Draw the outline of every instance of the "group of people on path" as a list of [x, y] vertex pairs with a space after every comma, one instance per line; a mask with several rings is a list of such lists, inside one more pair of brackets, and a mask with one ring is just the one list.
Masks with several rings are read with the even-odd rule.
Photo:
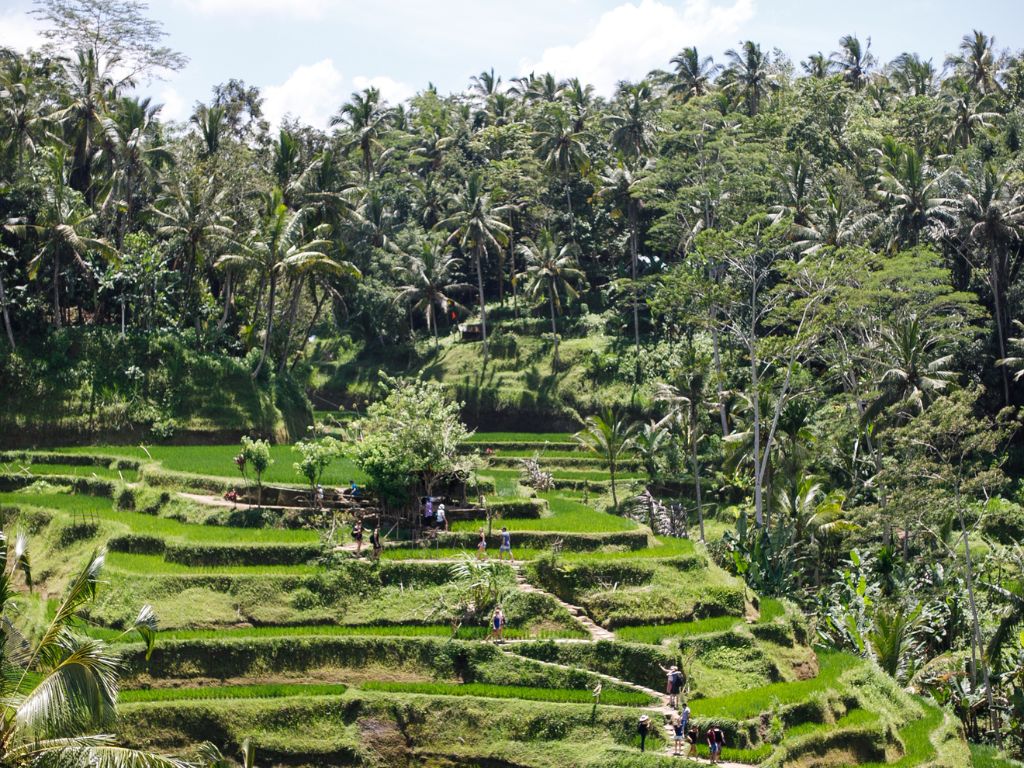
[[[674, 738], [673, 755], [688, 756], [693, 753], [700, 738], [700, 733], [698, 727], [690, 725], [691, 711], [686, 701], [682, 699], [682, 690], [685, 680], [684, 676], [676, 665], [660, 668], [666, 675], [666, 692], [669, 698], [669, 706], [674, 710], [678, 708], [678, 712], [674, 712], [670, 720]], [[713, 724], [706, 730], [705, 737], [708, 746], [710, 762], [715, 765], [721, 761], [722, 750], [725, 744], [725, 734], [719, 726]], [[646, 739], [650, 732], [651, 724], [649, 716], [642, 715], [638, 724], [641, 751], [645, 751]]]
[[[381, 555], [382, 547], [379, 525], [373, 527], [373, 529], [370, 535], [370, 543], [372, 550], [372, 556], [374, 560], [379, 560]], [[364, 524], [361, 517], [354, 522], [352, 534], [353, 539], [356, 544], [356, 555], [361, 554], [364, 536]]]
[[[510, 563], [514, 563], [515, 561], [511, 545], [511, 535], [507, 528], [503, 526], [500, 533], [499, 560], [504, 561], [506, 552], [508, 554]], [[477, 558], [483, 560], [487, 558], [487, 535], [485, 530], [482, 526], [479, 530], [479, 538], [477, 546]]]
[[423, 527], [449, 531], [446, 506], [443, 502], [436, 505], [434, 497], [424, 497], [422, 509], [423, 513]]

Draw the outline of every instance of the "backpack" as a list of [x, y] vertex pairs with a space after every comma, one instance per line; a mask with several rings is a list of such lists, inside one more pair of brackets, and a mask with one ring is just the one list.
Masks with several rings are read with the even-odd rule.
[[672, 672], [671, 683], [676, 687], [681, 687], [682, 683], [682, 673], [678, 671]]

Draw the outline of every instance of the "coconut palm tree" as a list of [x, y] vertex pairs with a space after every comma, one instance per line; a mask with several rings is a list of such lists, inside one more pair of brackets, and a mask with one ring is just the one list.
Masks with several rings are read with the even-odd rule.
[[29, 64], [21, 57], [13, 57], [5, 62], [0, 74], [0, 138], [6, 145], [6, 153], [15, 161], [15, 172], [20, 173], [23, 167], [25, 154], [34, 155], [45, 135], [47, 118], [41, 111], [37, 98], [37, 87], [36, 78]]
[[[24, 540], [20, 536], [13, 546], [0, 534], [0, 600], [5, 639], [0, 654], [0, 690], [2, 714], [0, 721], [0, 764], [14, 768], [37, 766], [104, 766], [122, 768], [187, 768], [190, 764], [176, 758], [125, 748], [105, 732], [116, 715], [119, 671], [119, 659], [106, 642], [77, 633], [78, 612], [95, 598], [105, 557], [104, 551], [96, 552], [71, 582], [38, 640], [28, 640], [13, 625], [16, 570], [22, 572], [31, 586], [31, 577]], [[138, 631], [151, 651], [157, 622], [151, 609], [146, 605], [125, 635]]]
[[979, 97], [966, 79], [956, 76], [947, 80], [943, 85], [943, 91], [946, 96], [943, 110], [951, 127], [949, 138], [950, 152], [969, 147], [977, 132], [989, 128], [1002, 119], [1002, 115], [995, 110], [991, 97], [983, 95]]
[[613, 206], [613, 211], [626, 218], [629, 236], [629, 246], [631, 261], [631, 284], [633, 311], [634, 343], [638, 356], [640, 343], [639, 330], [639, 289], [638, 280], [639, 244], [640, 240], [639, 225], [642, 185], [645, 180], [645, 174], [634, 170], [621, 160], [617, 165], [604, 173], [601, 177], [601, 189], [599, 194]]
[[574, 298], [578, 297], [577, 287], [585, 282], [585, 275], [577, 266], [575, 258], [578, 248], [574, 243], [562, 243], [558, 237], [548, 229], [543, 229], [536, 241], [525, 239], [517, 249], [524, 259], [527, 268], [516, 277], [526, 280], [526, 294], [534, 299], [546, 293], [548, 299], [554, 347], [553, 358], [557, 365], [559, 340], [556, 319], [562, 308], [561, 294]]
[[655, 104], [650, 84], [645, 81], [636, 84], [624, 83], [619, 86], [618, 97], [620, 104], [618, 110], [607, 118], [608, 125], [611, 130], [609, 140], [611, 146], [624, 157], [635, 160], [651, 155], [655, 149], [654, 138], [657, 129], [653, 116]]
[[978, 30], [973, 30], [971, 34], [963, 36], [959, 48], [959, 53], [947, 58], [947, 64], [953, 66], [962, 72], [972, 87], [982, 94], [990, 94], [1002, 91], [1002, 87], [997, 78], [999, 72], [1000, 64], [995, 48], [995, 39]]
[[879, 153], [883, 159], [881, 180], [877, 188], [877, 194], [887, 208], [888, 220], [892, 235], [889, 246], [905, 245], [916, 246], [927, 228], [935, 237], [953, 223], [956, 206], [955, 201], [941, 195], [940, 183], [946, 173], [936, 173], [914, 148], [887, 138]]
[[724, 88], [733, 93], [743, 100], [748, 115], [752, 117], [758, 114], [762, 103], [767, 94], [777, 86], [772, 76], [770, 55], [763, 52], [760, 45], [748, 40], [742, 43], [739, 51], [732, 49], [725, 52], [730, 63], [724, 72], [725, 78]]
[[484, 190], [482, 173], [474, 170], [469, 176], [462, 190], [450, 200], [451, 215], [437, 224], [437, 228], [453, 230], [447, 242], [458, 244], [463, 253], [472, 253], [476, 269], [483, 349], [483, 358], [486, 363], [488, 353], [485, 298], [483, 276], [483, 260], [489, 247], [496, 249], [501, 248], [510, 229], [500, 218], [506, 210], [505, 206], [492, 205], [490, 194]]
[[[961, 218], [967, 230], [966, 238], [985, 258], [993, 304], [1000, 358], [1006, 359], [1009, 313], [1006, 303], [1006, 296], [1022, 265], [1021, 246], [1024, 241], [1024, 188], [1015, 184], [1009, 172], [1000, 172], [992, 163], [976, 164], [960, 177], [964, 186], [961, 201]], [[1004, 402], [1009, 406], [1009, 386], [1006, 368], [1001, 366], [1004, 391]]]
[[590, 156], [585, 143], [585, 134], [577, 130], [572, 120], [562, 107], [553, 107], [544, 111], [538, 121], [534, 132], [535, 152], [547, 171], [559, 177], [564, 181], [567, 204], [571, 222], [570, 227], [570, 235], [574, 240], [574, 215], [571, 194], [571, 180], [586, 172], [590, 164]]
[[675, 80], [669, 88], [669, 93], [681, 95], [684, 102], [706, 95], [711, 89], [713, 79], [722, 69], [721, 65], [715, 65], [712, 56], [700, 57], [697, 48], [692, 46], [685, 48], [670, 60], [675, 69]]
[[882, 330], [877, 347], [877, 359], [883, 370], [878, 380], [879, 395], [866, 408], [863, 417], [864, 424], [874, 422], [884, 411], [898, 407], [897, 419], [904, 420], [914, 413], [923, 411], [935, 397], [942, 393], [955, 376], [954, 372], [948, 369], [953, 356], [935, 353], [941, 348], [941, 340], [924, 329], [917, 317], [913, 315], [898, 319]]
[[114, 207], [121, 211], [115, 237], [115, 246], [120, 248], [126, 233], [130, 231], [141, 206], [138, 200], [156, 187], [156, 176], [159, 171], [173, 162], [172, 153], [159, 141], [157, 115], [161, 107], [150, 103], [150, 99], [123, 98], [116, 102], [109, 116], [104, 119], [105, 147], [98, 155], [98, 159], [106, 162], [110, 169], [107, 185], [107, 193], [102, 204], [103, 211]]
[[833, 65], [828, 56], [820, 51], [819, 52], [809, 55], [807, 59], [800, 64], [807, 76], [817, 79], [824, 79], [830, 76], [833, 70]]
[[585, 418], [583, 429], [575, 434], [574, 438], [581, 447], [599, 455], [605, 462], [609, 471], [613, 505], [617, 508], [616, 472], [623, 455], [630, 452], [635, 444], [637, 424], [628, 422], [625, 416], [606, 408], [600, 415], [593, 415]]
[[830, 57], [830, 62], [843, 76], [845, 81], [856, 90], [860, 90], [867, 82], [870, 71], [876, 63], [876, 59], [870, 52], [871, 41], [869, 37], [865, 46], [856, 35], [845, 35], [839, 39], [840, 50], [832, 53]]
[[380, 137], [384, 132], [388, 123], [390, 113], [382, 99], [378, 88], [370, 87], [360, 92], [352, 93], [349, 102], [343, 105], [330, 122], [331, 126], [344, 125], [352, 135], [348, 148], [358, 147], [361, 153], [364, 178], [367, 182], [374, 174], [374, 153], [380, 146]]
[[93, 236], [98, 219], [85, 202], [82, 195], [71, 187], [69, 169], [66, 160], [66, 149], [58, 148], [51, 151], [46, 160], [48, 179], [43, 191], [43, 202], [32, 222], [15, 222], [5, 225], [5, 229], [20, 238], [33, 240], [35, 252], [29, 263], [29, 278], [37, 279], [45, 266], [51, 271], [52, 289], [53, 323], [59, 329], [62, 324], [62, 310], [60, 298], [63, 267], [68, 263], [72, 264], [91, 286], [96, 287], [96, 270], [87, 258], [94, 253], [102, 257], [111, 257], [115, 251], [106, 240]]
[[938, 74], [931, 59], [922, 60], [918, 54], [905, 52], [896, 58], [889, 66], [890, 80], [897, 85], [904, 94], [915, 96], [925, 96], [932, 95], [937, 88]]
[[473, 286], [459, 280], [459, 272], [462, 267], [462, 260], [455, 257], [445, 239], [427, 238], [421, 244], [419, 255], [411, 256], [402, 271], [403, 284], [399, 291], [400, 300], [410, 303], [412, 311], [422, 312], [428, 331], [433, 333], [435, 350], [438, 346], [438, 324], [437, 309], [444, 315], [452, 308], [467, 312], [465, 307], [453, 298], [451, 294], [471, 290]]
[[346, 267], [330, 258], [326, 252], [333, 246], [330, 242], [310, 236], [304, 224], [309, 210], [290, 211], [284, 203], [282, 191], [276, 187], [271, 193], [264, 195], [260, 220], [247, 242], [238, 244], [237, 252], [221, 256], [216, 263], [220, 267], [239, 267], [256, 269], [268, 287], [265, 333], [259, 361], [251, 376], [256, 379], [265, 364], [274, 330], [277, 292], [281, 278], [294, 270], [300, 271], [316, 264], [340, 272], [346, 271]]
[[227, 127], [226, 110], [223, 106], [210, 106], [199, 104], [189, 121], [198, 128], [202, 139], [206, 156], [211, 157], [216, 155], [220, 148], [222, 138]]
[[119, 86], [130, 84], [116, 81], [111, 69], [119, 64], [116, 59], [102, 60], [94, 48], [76, 52], [75, 58], [64, 65], [68, 85], [63, 106], [53, 114], [53, 119], [63, 125], [66, 140], [72, 148], [70, 181], [72, 188], [84, 194], [88, 203], [92, 205], [95, 195], [92, 178], [94, 160], [99, 147], [96, 142], [102, 142], [102, 128], [109, 104], [117, 98]]

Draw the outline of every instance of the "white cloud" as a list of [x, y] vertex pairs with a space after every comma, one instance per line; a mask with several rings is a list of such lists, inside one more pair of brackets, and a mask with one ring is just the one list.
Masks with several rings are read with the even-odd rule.
[[155, 102], [162, 105], [160, 116], [163, 120], [180, 122], [188, 119], [190, 115], [190, 111], [189, 106], [175, 87], [168, 85], [160, 90], [159, 94], [155, 97]]
[[681, 3], [657, 0], [641, 0], [623, 4], [603, 14], [586, 37], [574, 44], [547, 48], [537, 61], [525, 62], [521, 72], [550, 72], [560, 77], [578, 76], [582, 80], [592, 83], [603, 94], [610, 94], [620, 79], [641, 77], [652, 69], [668, 67], [668, 60], [686, 46], [695, 45], [702, 47], [729, 42], [743, 24], [754, 16], [754, 0], [733, 0], [727, 5], [710, 0], [685, 0]]
[[263, 90], [264, 100], [263, 109], [266, 119], [273, 125], [279, 125], [282, 119], [288, 115], [314, 127], [323, 129], [327, 128], [330, 117], [336, 112], [342, 101], [344, 94], [343, 84], [344, 78], [331, 59], [327, 58], [315, 64], [299, 66], [283, 84], [266, 86]]
[[190, 10], [208, 15], [247, 14], [287, 15], [300, 17], [308, 19], [319, 18], [330, 5], [329, 0], [289, 0], [285, 2], [278, 0], [180, 0]]
[[352, 81], [355, 89], [360, 91], [372, 86], [379, 90], [383, 99], [393, 106], [408, 99], [415, 94], [415, 89], [407, 84], [385, 76], [368, 77], [364, 76], [355, 76]]
[[23, 11], [10, 10], [0, 13], [0, 46], [12, 48], [19, 51], [24, 51], [30, 48], [40, 48], [44, 41], [40, 33], [42, 25], [39, 21], [29, 16]]

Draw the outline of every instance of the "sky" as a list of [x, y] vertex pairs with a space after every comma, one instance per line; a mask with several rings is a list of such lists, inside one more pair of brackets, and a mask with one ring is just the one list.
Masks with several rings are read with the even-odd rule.
[[[883, 62], [909, 50], [939, 63], [975, 27], [996, 36], [997, 48], [1024, 49], [1024, 0], [855, 0], [505, 0], [375, 0], [371, 3], [348, 0], [150, 0], [149, 14], [163, 23], [169, 45], [191, 59], [186, 69], [139, 88], [163, 105], [164, 119], [185, 120], [197, 101], [208, 101], [213, 86], [234, 77], [261, 88], [266, 116], [274, 125], [287, 115], [323, 129], [350, 93], [373, 84], [392, 105], [433, 83], [443, 93], [465, 90], [472, 75], [492, 68], [505, 79], [532, 72], [552, 72], [560, 77], [577, 76], [607, 96], [620, 79], [638, 79], [653, 68], [668, 68], [668, 60], [685, 46], [696, 45], [701, 53], [722, 60], [724, 51], [749, 38], [769, 49], [779, 47], [796, 62], [813, 52], [835, 50], [839, 36], [851, 33], [872, 41], [871, 51]], [[28, 15], [32, 0], [0, 0], [0, 44], [20, 49], [39, 45], [38, 22]]]

